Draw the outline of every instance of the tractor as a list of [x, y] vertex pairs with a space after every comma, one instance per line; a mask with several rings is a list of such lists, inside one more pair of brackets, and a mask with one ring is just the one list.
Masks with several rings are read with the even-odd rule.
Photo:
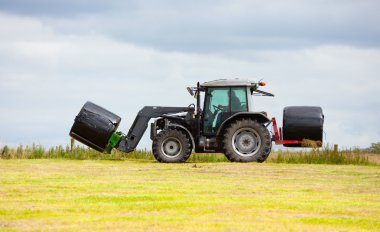
[[[131, 152], [135, 150], [150, 122], [150, 137], [152, 141], [152, 152], [157, 161], [167, 163], [175, 163], [186, 162], [193, 151], [197, 153], [224, 153], [227, 159], [233, 162], [264, 162], [270, 154], [273, 143], [291, 147], [309, 146], [304, 141], [314, 141], [317, 146], [322, 145], [324, 115], [321, 107], [309, 106], [289, 106], [284, 108], [283, 127], [279, 129], [275, 118], [270, 119], [265, 111], [255, 111], [252, 106], [252, 95], [256, 95], [274, 97], [274, 95], [258, 89], [266, 85], [264, 81], [252, 81], [237, 79], [222, 79], [203, 83], [197, 83], [196, 87], [187, 87], [188, 93], [196, 98], [196, 104], [191, 104], [187, 107], [145, 106], [140, 110], [127, 134], [117, 131], [121, 118], [117, 115], [91, 102], [86, 102], [75, 119], [70, 132], [70, 136], [96, 150], [109, 154], [113, 148], [123, 152]], [[272, 124], [272, 132], [267, 128]]]

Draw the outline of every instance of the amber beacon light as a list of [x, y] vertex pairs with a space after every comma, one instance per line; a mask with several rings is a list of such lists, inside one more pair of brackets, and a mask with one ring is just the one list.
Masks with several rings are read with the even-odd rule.
[[266, 82], [262, 81], [260, 81], [259, 84], [261, 86], [266, 86]]

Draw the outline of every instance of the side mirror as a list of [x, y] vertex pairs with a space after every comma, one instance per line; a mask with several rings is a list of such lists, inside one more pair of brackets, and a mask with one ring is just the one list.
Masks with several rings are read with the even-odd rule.
[[193, 90], [189, 87], [187, 87], [187, 90], [191, 96], [194, 96], [194, 94]]

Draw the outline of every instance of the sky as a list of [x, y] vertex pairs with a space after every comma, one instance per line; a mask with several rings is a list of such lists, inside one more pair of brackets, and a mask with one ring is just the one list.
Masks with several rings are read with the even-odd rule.
[[[276, 97], [254, 97], [254, 106], [256, 111], [267, 111], [270, 117], [276, 117], [281, 123], [283, 107], [298, 105], [322, 106], [325, 115], [324, 134], [325, 144], [338, 144], [342, 147], [369, 147], [371, 143], [380, 141], [380, 5], [378, 0], [317, 0], [307, 1], [297, 0], [267, 1], [245, 0], [144, 1], [134, 0], [97, 1], [85, 0], [0, 0], [0, 147], [5, 145], [12, 146], [38, 144], [48, 147], [70, 144], [69, 132], [75, 117], [84, 103], [89, 100], [121, 116], [122, 120], [119, 130], [127, 132], [140, 108], [146, 105], [171, 106], [186, 106], [196, 101], [186, 91], [186, 86], [195, 86], [197, 81], [202, 82], [223, 78], [262, 79], [268, 84], [262, 90], [274, 93]], [[151, 143], [146, 132], [138, 148], [150, 149]]]

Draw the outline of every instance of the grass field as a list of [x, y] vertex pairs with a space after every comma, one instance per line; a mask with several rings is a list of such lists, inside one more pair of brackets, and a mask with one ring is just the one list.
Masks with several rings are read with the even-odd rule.
[[126, 231], [316, 231], [380, 231], [380, 166], [344, 165], [264, 163], [208, 163], [162, 164], [151, 161], [128, 161], [43, 159], [14, 159], [12, 160], [0, 160], [0, 231], [20, 230], [31, 231], [38, 230], [87, 231], [112, 230]]

